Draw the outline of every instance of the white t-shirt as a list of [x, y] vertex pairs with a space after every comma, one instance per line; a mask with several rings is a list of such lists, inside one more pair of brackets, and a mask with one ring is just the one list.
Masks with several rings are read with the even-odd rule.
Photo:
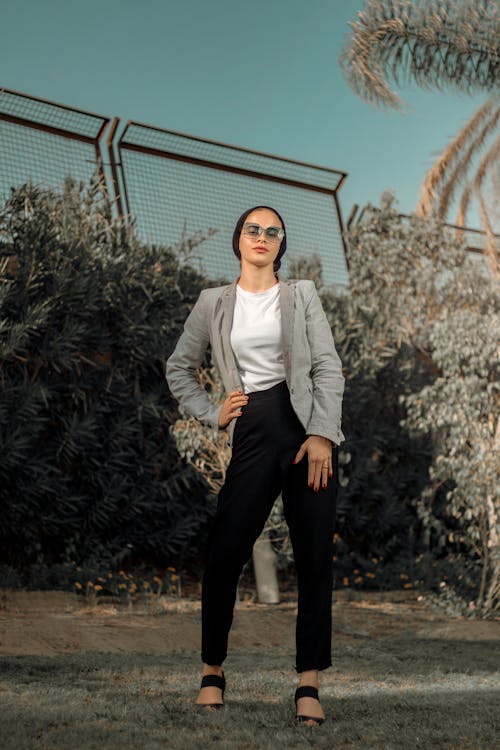
[[250, 292], [236, 285], [236, 296], [230, 340], [245, 393], [267, 389], [285, 380], [281, 335], [281, 313], [279, 295], [279, 282], [263, 292]]

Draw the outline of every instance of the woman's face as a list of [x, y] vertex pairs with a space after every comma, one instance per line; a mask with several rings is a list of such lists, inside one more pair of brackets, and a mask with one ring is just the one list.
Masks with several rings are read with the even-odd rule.
[[278, 255], [281, 243], [280, 239], [273, 241], [266, 236], [265, 232], [261, 232], [260, 236], [256, 237], [249, 237], [245, 236], [244, 229], [247, 224], [257, 224], [265, 230], [269, 227], [275, 227], [282, 228], [282, 224], [279, 218], [273, 211], [266, 209], [257, 209], [249, 214], [246, 218], [239, 239], [239, 248], [241, 255], [241, 261], [242, 265], [245, 263], [258, 267], [273, 266], [274, 261]]

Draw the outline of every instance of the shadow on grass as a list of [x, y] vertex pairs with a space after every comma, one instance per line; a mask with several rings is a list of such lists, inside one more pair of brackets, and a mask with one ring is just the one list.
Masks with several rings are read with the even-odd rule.
[[500, 726], [495, 725], [500, 699], [500, 678], [494, 671], [496, 642], [469, 642], [400, 638], [334, 650], [334, 667], [320, 673], [320, 696], [328, 720], [320, 727], [295, 726], [293, 696], [297, 680], [292, 659], [271, 653], [230, 654], [224, 665], [227, 677], [226, 706], [219, 712], [205, 712], [194, 704], [200, 682], [201, 660], [197, 653], [179, 653], [160, 655], [135, 653], [127, 654], [91, 652], [50, 657], [32, 656], [0, 656], [0, 747], [4, 750], [38, 750], [144, 749], [200, 750], [209, 746], [231, 750], [319, 747], [392, 750], [441, 748], [493, 750]]

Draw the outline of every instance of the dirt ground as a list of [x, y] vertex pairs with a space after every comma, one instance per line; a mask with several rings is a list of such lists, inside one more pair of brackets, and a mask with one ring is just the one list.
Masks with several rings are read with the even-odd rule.
[[[0, 589], [0, 655], [51, 655], [89, 651], [112, 652], [146, 652], [158, 653], [199, 651], [201, 627], [201, 604], [198, 598], [175, 599], [164, 597], [126, 607], [104, 599], [94, 604], [71, 592]], [[449, 617], [426, 608], [415, 592], [352, 592], [344, 591], [334, 592], [333, 615], [333, 648], [349, 645], [361, 645], [364, 640], [384, 640], [399, 636], [464, 641], [495, 641], [500, 639], [500, 622]], [[293, 653], [295, 644], [296, 599], [290, 596], [273, 605], [242, 601], [236, 603], [228, 650], [235, 652], [257, 649], [265, 645], [276, 653]]]

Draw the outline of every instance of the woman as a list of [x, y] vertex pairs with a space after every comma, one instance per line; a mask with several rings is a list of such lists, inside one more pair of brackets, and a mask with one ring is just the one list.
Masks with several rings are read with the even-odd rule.
[[[280, 214], [268, 206], [256, 206], [241, 215], [233, 233], [233, 250], [241, 264], [241, 275], [230, 285], [203, 290], [185, 323], [184, 331], [166, 365], [166, 378], [173, 395], [193, 416], [217, 429], [227, 429], [232, 453], [210, 534], [206, 566], [202, 583], [202, 683], [196, 703], [209, 710], [221, 707], [226, 683], [222, 664], [227, 655], [227, 646], [239, 577], [280, 491], [293, 549], [298, 581], [298, 609], [296, 631], [296, 668], [300, 683], [295, 693], [296, 719], [309, 725], [319, 725], [326, 719], [318, 697], [318, 671], [331, 666], [332, 555], [337, 486], [338, 446], [344, 438], [341, 428], [341, 408], [344, 385], [342, 369], [330, 328], [313, 282], [307, 280], [283, 281], [276, 275], [286, 248], [286, 229]], [[212, 359], [223, 380], [227, 396], [221, 405], [212, 403], [195, 378], [209, 342], [212, 350]]]

